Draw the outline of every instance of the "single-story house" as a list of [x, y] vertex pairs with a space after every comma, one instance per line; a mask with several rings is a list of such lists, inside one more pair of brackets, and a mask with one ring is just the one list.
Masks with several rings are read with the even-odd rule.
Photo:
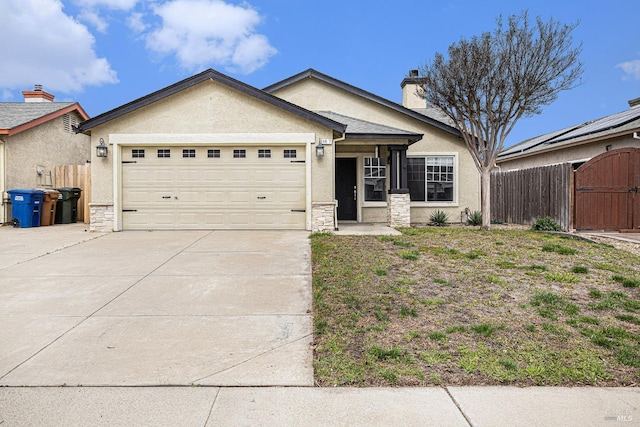
[[403, 106], [310, 69], [261, 90], [210, 69], [81, 123], [77, 130], [91, 136], [92, 147], [104, 143], [108, 148], [107, 157], [92, 157], [91, 230], [100, 231], [135, 229], [303, 229], [315, 231], [334, 230], [339, 221], [382, 223], [397, 226], [428, 222], [430, 214], [437, 209], [446, 211], [453, 222], [465, 208], [477, 209], [479, 205], [479, 176], [457, 130], [416, 96], [417, 75], [413, 74], [402, 82]]
[[10, 221], [10, 205], [7, 191], [14, 189], [46, 188], [54, 186], [53, 170], [55, 166], [85, 164], [90, 158], [90, 137], [74, 132], [74, 127], [89, 117], [78, 102], [54, 102], [54, 96], [44, 90], [37, 84], [34, 91], [23, 91], [24, 102], [0, 102], [0, 192], [2, 196], [2, 209], [0, 209], [0, 224]]
[[640, 97], [629, 101], [630, 109], [601, 118], [565, 128], [529, 139], [505, 149], [499, 154], [496, 162], [500, 170], [504, 171], [529, 168], [561, 163], [569, 163], [574, 164], [576, 168], [598, 155], [615, 149], [629, 147], [640, 147]]

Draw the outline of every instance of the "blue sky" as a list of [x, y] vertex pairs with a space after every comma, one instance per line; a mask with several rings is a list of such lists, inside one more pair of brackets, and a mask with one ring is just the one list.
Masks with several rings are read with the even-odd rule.
[[574, 41], [583, 43], [582, 61], [585, 67], [582, 84], [573, 90], [561, 93], [557, 101], [544, 109], [541, 115], [521, 120], [507, 139], [507, 145], [544, 133], [628, 109], [627, 101], [640, 96], [640, 3], [636, 0], [547, 0], [527, 1], [505, 0], [466, 1], [308, 0], [0, 0], [0, 14], [4, 19], [0, 48], [4, 58], [0, 73], [0, 102], [21, 102], [21, 90], [31, 90], [36, 82], [56, 96], [56, 101], [78, 101], [91, 117], [97, 115], [206, 69], [213, 68], [256, 87], [262, 88], [306, 69], [312, 68], [396, 102], [401, 100], [400, 83], [410, 69], [417, 68], [464, 36], [471, 36], [495, 29], [497, 16], [513, 14], [528, 8], [531, 17], [553, 18], [566, 23], [581, 22], [574, 32]]

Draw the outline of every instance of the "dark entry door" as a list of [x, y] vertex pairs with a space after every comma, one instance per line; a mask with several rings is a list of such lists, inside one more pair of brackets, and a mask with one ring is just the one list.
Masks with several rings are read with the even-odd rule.
[[336, 197], [338, 201], [338, 220], [357, 220], [357, 188], [356, 180], [357, 164], [355, 158], [336, 158]]
[[620, 230], [631, 231], [640, 227], [640, 198], [638, 194], [640, 183], [640, 149], [634, 148], [623, 148], [601, 154], [583, 165], [576, 171], [575, 177], [576, 211], [576, 229], [589, 230]]

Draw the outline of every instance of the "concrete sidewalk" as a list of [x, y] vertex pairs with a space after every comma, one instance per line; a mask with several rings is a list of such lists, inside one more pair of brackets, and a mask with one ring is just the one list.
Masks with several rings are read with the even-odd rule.
[[460, 387], [438, 388], [353, 388], [275, 387], [245, 388], [223, 387], [108, 387], [98, 388], [60, 387], [46, 388], [18, 387], [0, 389], [0, 425], [5, 426], [310, 426], [609, 426], [640, 424], [640, 391], [634, 388], [566, 388]]

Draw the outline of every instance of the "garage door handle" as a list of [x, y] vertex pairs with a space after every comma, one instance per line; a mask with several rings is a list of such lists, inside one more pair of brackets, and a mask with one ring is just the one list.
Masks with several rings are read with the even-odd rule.
[[258, 196], [257, 198], [261, 200], [264, 199], [266, 199], [266, 196]]
[[163, 199], [171, 199], [171, 196], [162, 196]]

